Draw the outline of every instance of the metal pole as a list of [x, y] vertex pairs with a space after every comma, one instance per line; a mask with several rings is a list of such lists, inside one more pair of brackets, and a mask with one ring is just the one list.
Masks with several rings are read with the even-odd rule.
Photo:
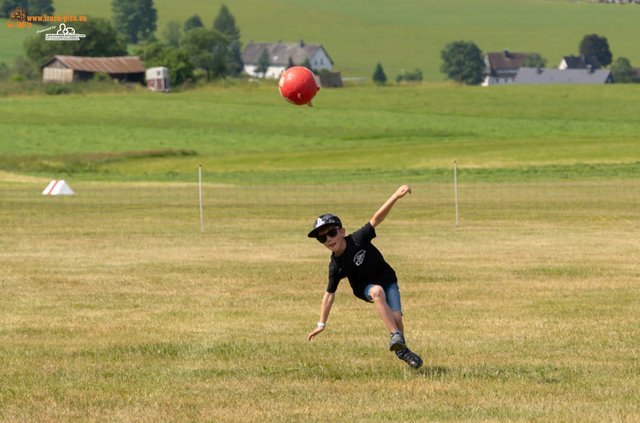
[[202, 194], [202, 179], [201, 172], [202, 168], [200, 164], [199, 166], [199, 194], [200, 212], [201, 228], [201, 232], [204, 233], [203, 216]]
[[456, 222], [456, 226], [457, 228], [459, 224], [458, 203], [458, 198], [457, 177], [457, 168], [456, 161], [454, 161], [454, 179], [455, 199], [455, 206]]

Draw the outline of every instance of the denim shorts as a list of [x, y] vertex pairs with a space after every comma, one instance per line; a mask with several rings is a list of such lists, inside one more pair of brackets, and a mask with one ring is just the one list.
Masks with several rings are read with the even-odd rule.
[[[386, 297], [386, 301], [392, 311], [398, 311], [402, 314], [400, 294], [397, 282], [393, 284], [385, 287], [383, 287]], [[365, 297], [371, 302], [373, 302], [373, 298], [370, 296], [369, 292], [372, 287], [377, 286], [376, 284], [370, 284], [364, 289]]]

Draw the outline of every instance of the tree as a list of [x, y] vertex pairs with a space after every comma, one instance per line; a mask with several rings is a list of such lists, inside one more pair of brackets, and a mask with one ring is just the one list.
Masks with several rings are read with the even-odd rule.
[[613, 56], [610, 50], [608, 42], [606, 37], [600, 37], [596, 34], [592, 34], [590, 35], [585, 35], [580, 44], [579, 48], [580, 54], [583, 54], [587, 56], [591, 55], [595, 56], [603, 67], [605, 67], [612, 63], [612, 58]]
[[226, 65], [230, 75], [235, 76], [241, 73], [244, 67], [241, 57], [242, 44], [240, 41], [240, 30], [236, 25], [234, 16], [230, 12], [228, 8], [225, 4], [222, 4], [218, 14], [214, 21], [213, 26], [214, 29], [224, 35], [230, 42]]
[[126, 40], [124, 36], [117, 32], [109, 20], [102, 18], [89, 19], [85, 22], [74, 22], [73, 26], [77, 34], [86, 34], [86, 37], [76, 42], [56, 42], [46, 41], [44, 37], [36, 35], [26, 39], [23, 44], [25, 54], [32, 64], [38, 67], [54, 55], [70, 55], [95, 57], [123, 56], [128, 54]]
[[239, 41], [232, 41], [229, 45], [229, 49], [227, 57], [227, 66], [229, 74], [234, 77], [239, 75], [244, 69], [244, 65], [242, 61], [241, 54], [241, 45]]
[[227, 76], [227, 58], [229, 46], [228, 40], [221, 34], [217, 31], [204, 28], [196, 28], [189, 31], [182, 37], [180, 45], [189, 55], [191, 62], [197, 67], [206, 70], [208, 82], [212, 78]]
[[547, 60], [538, 53], [529, 53], [525, 58], [520, 66], [525, 67], [538, 67], [538, 66], [542, 68], [546, 67], [547, 61]]
[[183, 32], [185, 33], [191, 30], [191, 29], [204, 27], [204, 26], [198, 14], [196, 14], [186, 20], [183, 28]]
[[478, 85], [484, 80], [485, 74], [485, 64], [483, 58], [482, 52], [474, 42], [457, 41], [447, 44], [441, 52], [441, 57], [443, 60], [440, 70], [447, 75], [447, 78], [470, 85]]
[[172, 47], [165, 47], [158, 43], [152, 43], [141, 49], [138, 49], [135, 53], [143, 61], [143, 65], [147, 68], [162, 66], [169, 68], [169, 79], [172, 86], [176, 86], [193, 77], [194, 66], [191, 62], [188, 54], [185, 50]]
[[386, 74], [385, 74], [383, 69], [380, 63], [378, 63], [374, 71], [373, 77], [373, 81], [376, 83], [380, 85], [384, 84], [387, 80]]
[[9, 75], [10, 70], [8, 65], [4, 62], [0, 62], [0, 84], [4, 77], [6, 79]]
[[637, 75], [633, 69], [630, 62], [627, 58], [623, 57], [618, 57], [611, 67], [612, 75], [615, 83], [626, 83], [633, 82]]
[[[53, 15], [55, 10], [53, 6], [53, 0], [2, 0], [0, 3], [0, 16], [3, 17], [9, 18], [13, 10], [19, 7], [25, 11], [26, 15], [35, 16]], [[42, 24], [49, 23], [47, 22], [37, 22]]]
[[[301, 66], [306, 68], [310, 70], [316, 75], [318, 75], [318, 71], [312, 67], [310, 60], [307, 56], [299, 66]], [[292, 60], [291, 63], [293, 63]]]
[[270, 59], [268, 51], [265, 47], [263, 49], [260, 54], [257, 61], [257, 67], [255, 71], [257, 73], [262, 73], [264, 77], [270, 65]]
[[32, 79], [38, 76], [38, 71], [21, 55], [16, 57], [14, 64], [14, 74], [18, 74], [23, 76], [27, 79]]
[[290, 56], [289, 56], [287, 68], [288, 69], [292, 67], [296, 66], [293, 61], [292, 57]]
[[145, 44], [149, 44], [159, 42], [159, 40], [155, 34], [156, 33], [150, 33], [147, 37], [145, 41]]
[[179, 22], [175, 20], [170, 20], [167, 24], [165, 28], [162, 33], [162, 35], [167, 45], [177, 48], [179, 47], [179, 42], [182, 35], [181, 26]]
[[157, 13], [152, 0], [112, 0], [112, 6], [113, 20], [117, 30], [126, 35], [129, 42], [137, 44], [139, 38], [146, 39], [148, 35], [156, 30]]
[[235, 20], [233, 16], [230, 12], [226, 5], [222, 4], [220, 8], [219, 13], [215, 19], [213, 24], [213, 28], [222, 34], [231, 42], [235, 41], [239, 41], [240, 37], [240, 30], [236, 27]]

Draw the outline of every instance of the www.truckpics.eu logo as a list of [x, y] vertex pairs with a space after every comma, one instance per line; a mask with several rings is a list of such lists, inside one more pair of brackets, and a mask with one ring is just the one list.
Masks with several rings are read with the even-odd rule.
[[32, 28], [32, 22], [38, 23], [51, 22], [61, 22], [65, 23], [74, 22], [86, 22], [86, 16], [70, 16], [72, 15], [62, 16], [59, 15], [51, 16], [46, 15], [42, 16], [28, 16], [22, 8], [18, 7], [13, 9], [7, 22], [7, 26], [10, 28], [14, 27], [21, 28]]

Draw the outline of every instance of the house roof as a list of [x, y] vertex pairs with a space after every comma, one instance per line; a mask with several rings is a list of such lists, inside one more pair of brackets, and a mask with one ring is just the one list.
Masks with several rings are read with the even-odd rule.
[[302, 40], [297, 43], [267, 43], [249, 42], [244, 49], [241, 55], [241, 58], [244, 64], [257, 64], [258, 59], [263, 49], [266, 48], [270, 57], [270, 63], [274, 65], [288, 66], [290, 56], [295, 64], [300, 64], [306, 59], [310, 59], [316, 54], [319, 49], [322, 49], [333, 65], [333, 62], [321, 44], [305, 43]]
[[602, 84], [611, 82], [611, 71], [608, 69], [568, 69], [562, 70], [555, 68], [528, 68], [522, 67], [519, 71], [515, 79], [514, 84]]
[[584, 55], [576, 56], [570, 55], [572, 56], [563, 56], [563, 59], [567, 65], [567, 69], [587, 69], [589, 64], [596, 69], [600, 69], [601, 65], [596, 56], [591, 55], [589, 56]]
[[511, 52], [506, 49], [501, 52], [490, 52], [485, 54], [485, 62], [490, 70], [489, 74], [495, 77], [510, 76], [515, 76], [524, 60], [529, 53], [521, 52]]
[[66, 67], [75, 71], [90, 72], [99, 72], [111, 74], [125, 74], [146, 72], [138, 56], [98, 57], [88, 57], [72, 56], [56, 55], [40, 67], [44, 68], [51, 64], [56, 60]]

